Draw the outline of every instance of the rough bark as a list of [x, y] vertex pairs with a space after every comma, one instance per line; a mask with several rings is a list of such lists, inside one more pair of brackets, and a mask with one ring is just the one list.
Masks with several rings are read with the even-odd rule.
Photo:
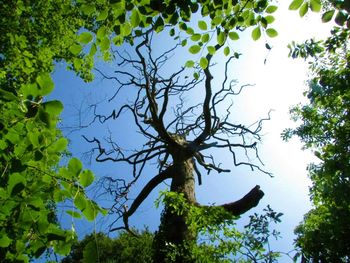
[[[196, 241], [196, 233], [192, 233], [188, 228], [186, 221], [186, 213], [178, 215], [166, 207], [162, 216], [161, 225], [157, 234], [156, 241], [155, 262], [167, 262], [166, 253], [169, 252], [169, 247], [167, 244], [171, 243], [178, 247], [182, 253], [176, 256], [176, 262], [191, 262], [189, 258], [188, 251], [182, 246], [185, 244], [190, 244]], [[185, 198], [188, 203], [192, 204], [196, 204], [195, 193], [195, 182], [193, 170], [194, 170], [192, 160], [188, 159], [176, 165], [175, 173], [171, 185], [171, 191], [183, 193]]]

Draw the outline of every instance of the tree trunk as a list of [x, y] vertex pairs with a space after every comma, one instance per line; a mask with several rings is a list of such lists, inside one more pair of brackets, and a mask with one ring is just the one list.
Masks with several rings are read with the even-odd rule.
[[[165, 262], [192, 262], [190, 254], [190, 250], [188, 246], [196, 242], [196, 233], [192, 233], [188, 228], [186, 222], [186, 214], [178, 215], [172, 212], [170, 208], [165, 207], [162, 216], [160, 228], [156, 235], [155, 242], [155, 255], [154, 262], [160, 263]], [[196, 204], [195, 191], [195, 187], [194, 170], [192, 158], [186, 160], [176, 157], [180, 160], [174, 160], [174, 174], [171, 185], [171, 192], [183, 193], [185, 198], [188, 203], [192, 204]]]

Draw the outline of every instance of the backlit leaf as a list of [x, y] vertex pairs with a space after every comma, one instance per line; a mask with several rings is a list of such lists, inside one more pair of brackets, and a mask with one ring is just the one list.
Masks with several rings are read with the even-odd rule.
[[239, 34], [236, 32], [229, 32], [229, 34], [228, 35], [231, 40], [235, 40], [234, 41], [239, 39]]
[[85, 187], [89, 186], [94, 180], [94, 173], [93, 175], [92, 171], [88, 170], [84, 170], [84, 171], [80, 173], [79, 177], [79, 181], [82, 186]]
[[191, 36], [191, 40], [193, 41], [197, 41], [201, 39], [201, 34], [194, 34]]
[[96, 10], [94, 5], [87, 4], [83, 4], [80, 8], [83, 13], [87, 15], [91, 15]]
[[322, 6], [320, 0], [310, 0], [310, 7], [313, 12], [319, 12], [321, 10]]
[[278, 32], [274, 29], [273, 28], [269, 28], [266, 30], [266, 34], [270, 37], [272, 38], [278, 36]]
[[194, 65], [195, 64], [193, 60], [189, 60], [185, 63], [185, 67], [192, 68]]
[[53, 101], [46, 102], [42, 104], [44, 110], [50, 114], [54, 115], [58, 115], [62, 112], [63, 108], [63, 103], [57, 100], [53, 100]]
[[83, 44], [87, 44], [91, 42], [93, 38], [92, 34], [88, 32], [84, 32], [80, 34], [78, 38], [78, 41]]
[[106, 37], [102, 39], [100, 45], [101, 51], [105, 51], [109, 49], [110, 45], [110, 41], [108, 37]]
[[268, 6], [266, 9], [266, 13], [269, 13], [270, 14], [275, 12], [278, 8], [277, 6], [271, 5], [272, 6]]
[[48, 149], [48, 152], [53, 153], [57, 152], [61, 152], [66, 149], [66, 148], [68, 144], [68, 140], [65, 138], [60, 138], [52, 144]]
[[251, 35], [254, 41], [258, 40], [261, 36], [261, 31], [260, 27], [255, 27], [257, 28], [253, 28], [255, 29], [253, 30]]
[[300, 7], [299, 12], [300, 17], [304, 17], [305, 15], [308, 11], [309, 6], [308, 3], [305, 3]]
[[269, 15], [265, 17], [266, 20], [268, 24], [270, 24], [274, 22], [275, 20], [274, 16]]
[[54, 83], [49, 73], [43, 73], [37, 77], [36, 81], [38, 84], [40, 88], [40, 95], [48, 95], [52, 91], [54, 87]]
[[98, 210], [94, 202], [89, 200], [89, 201], [86, 202], [86, 207], [82, 211], [83, 214], [88, 221], [91, 221], [95, 219], [98, 213]]
[[221, 31], [217, 34], [217, 40], [218, 44], [222, 46], [223, 45], [224, 45], [226, 38], [225, 33]]
[[210, 55], [214, 55], [216, 51], [215, 47], [211, 46], [208, 46], [207, 48], [208, 52]]
[[96, 19], [96, 21], [103, 21], [107, 18], [108, 14], [108, 10], [106, 9], [104, 10], [102, 10], [99, 14]]
[[72, 158], [72, 160], [71, 158], [68, 164], [68, 168], [67, 166], [69, 172], [76, 176], [78, 176], [80, 173], [82, 169], [82, 164], [80, 160], [76, 158]]
[[203, 57], [201, 57], [200, 62], [201, 63], [199, 63], [202, 69], [206, 69], [208, 66], [208, 62], [207, 58]]
[[207, 25], [205, 21], [201, 20], [199, 21], [198, 22], [198, 27], [202, 30], [207, 30]]
[[81, 45], [77, 44], [72, 44], [74, 45], [70, 46], [69, 50], [73, 55], [77, 55], [82, 51], [83, 47]]
[[291, 4], [289, 6], [289, 10], [295, 10], [299, 9], [302, 4], [303, 4], [304, 0], [293, 0]]
[[81, 211], [83, 211], [85, 209], [87, 202], [88, 202], [83, 194], [79, 192], [75, 197], [74, 200], [74, 205]]
[[132, 13], [130, 17], [130, 20], [132, 27], [136, 28], [135, 27], [139, 26], [141, 20], [139, 12], [137, 8], [136, 8], [132, 10]]
[[331, 10], [326, 12], [322, 15], [322, 22], [327, 23], [325, 22], [329, 22], [332, 18], [335, 12], [335, 10]]
[[230, 49], [227, 45], [224, 50], [224, 55], [227, 56], [230, 54]]
[[189, 48], [189, 52], [193, 54], [197, 54], [201, 49], [199, 45], [194, 45]]
[[208, 42], [210, 38], [209, 34], [206, 34], [202, 35], [201, 41], [204, 43], [207, 43]]

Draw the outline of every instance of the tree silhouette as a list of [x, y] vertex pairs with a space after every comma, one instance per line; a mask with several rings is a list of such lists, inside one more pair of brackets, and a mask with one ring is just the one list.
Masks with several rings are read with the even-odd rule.
[[[123, 114], [130, 113], [139, 132], [144, 137], [145, 141], [141, 148], [131, 153], [119, 147], [117, 143], [110, 139], [105, 142], [96, 137], [90, 138], [84, 137], [87, 141], [95, 145], [91, 152], [97, 154], [95, 158], [97, 162], [123, 162], [131, 165], [133, 169], [133, 178], [130, 182], [123, 178], [105, 177], [102, 182], [107, 191], [115, 197], [115, 203], [112, 209], [119, 214], [115, 223], [122, 219], [124, 224], [120, 227], [115, 227], [111, 230], [125, 229], [130, 231], [129, 224], [129, 219], [153, 190], [161, 183], [168, 179], [171, 180], [170, 191], [183, 194], [185, 201], [191, 205], [202, 207], [195, 198], [195, 178], [197, 177], [198, 185], [202, 185], [202, 173], [214, 171], [227, 173], [231, 171], [218, 165], [215, 157], [209, 154], [209, 150], [218, 149], [224, 149], [231, 153], [234, 166], [247, 166], [252, 170], [259, 170], [264, 173], [269, 174], [261, 168], [261, 164], [257, 149], [257, 143], [261, 140], [260, 133], [263, 121], [270, 117], [260, 120], [250, 127], [240, 124], [235, 124], [229, 120], [231, 105], [226, 103], [231, 98], [240, 94], [244, 86], [237, 87], [236, 81], [229, 81], [228, 65], [238, 56], [229, 57], [225, 65], [223, 80], [219, 88], [213, 86], [213, 77], [211, 72], [213, 55], [208, 53], [205, 58], [208, 62], [208, 66], [198, 65], [191, 67], [180, 67], [177, 71], [168, 65], [170, 58], [181, 44], [177, 44], [159, 55], [152, 48], [153, 33], [146, 33], [135, 47], [134, 54], [115, 52], [116, 58], [119, 62], [115, 75], [111, 76], [99, 71], [105, 79], [114, 79], [118, 84], [118, 90], [111, 99], [115, 98], [119, 91], [124, 88], [132, 89], [136, 94], [132, 102], [124, 104], [118, 109], [107, 115], [98, 114], [96, 105], [94, 105], [94, 120], [103, 123], [113, 120], [118, 120]], [[189, 230], [186, 220], [186, 213], [180, 214], [175, 212], [166, 205], [162, 217], [161, 224], [155, 242], [156, 249], [155, 262], [161, 262], [165, 261], [166, 244], [173, 244], [179, 246], [196, 240], [196, 234]], [[218, 206], [236, 217], [257, 206], [264, 194], [258, 185], [239, 200]], [[129, 206], [128, 194], [134, 184], [143, 176], [145, 165], [156, 162], [158, 166], [158, 173], [152, 177]], [[203, 100], [197, 103], [195, 99], [189, 101], [184, 98], [192, 93], [203, 94]], [[218, 109], [220, 104], [228, 105], [225, 112], [221, 117]], [[236, 153], [242, 149], [248, 159], [242, 161]], [[180, 262], [186, 262], [186, 249], [176, 260]], [[258, 164], [249, 161], [248, 155], [253, 155]], [[215, 51], [219, 50], [222, 46], [216, 44]], [[173, 71], [168, 73], [169, 67]]]

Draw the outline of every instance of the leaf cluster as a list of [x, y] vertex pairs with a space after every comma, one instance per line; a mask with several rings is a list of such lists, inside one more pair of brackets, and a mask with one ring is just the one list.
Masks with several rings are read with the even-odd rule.
[[[190, 205], [181, 193], [169, 192], [166, 191], [161, 193], [156, 203], [158, 205], [162, 202], [175, 213], [180, 214], [185, 214], [188, 227], [199, 237], [196, 244], [185, 244], [191, 252], [189, 256], [196, 262], [278, 262], [281, 253], [272, 251], [269, 244], [271, 238], [278, 239], [281, 235], [276, 229], [271, 230], [271, 224], [275, 224], [281, 222], [282, 213], [276, 213], [269, 205], [264, 209], [262, 214], [254, 214], [249, 216], [249, 222], [240, 232], [235, 225], [238, 218], [233, 216], [221, 207], [215, 206], [206, 206]], [[168, 261], [171, 262], [176, 259], [176, 254], [180, 253], [184, 250], [183, 245], [179, 246], [172, 244], [168, 244]]]
[[120, 263], [127, 262], [134, 263], [132, 262], [141, 263], [152, 262], [152, 250], [153, 234], [146, 230], [139, 232], [135, 230], [132, 232], [137, 233], [137, 237], [125, 232], [120, 232], [116, 238], [111, 238], [102, 233], [93, 233], [86, 236], [81, 241], [75, 242], [69, 255], [60, 261], [63, 263], [76, 263], [80, 262], [89, 263], [93, 263], [97, 262], [104, 263]]
[[[305, 262], [348, 262], [350, 255], [349, 249], [350, 245], [348, 236], [350, 224], [346, 219], [349, 215], [350, 194], [349, 196], [350, 184], [349, 178], [350, 170], [350, 155], [349, 151], [350, 133], [350, 98], [349, 87], [350, 73], [349, 69], [350, 57], [348, 46], [349, 27], [337, 18], [339, 13], [343, 13], [348, 20], [349, 8], [347, 1], [327, 1], [328, 5], [326, 13], [321, 17], [324, 22], [330, 21], [334, 13], [338, 13], [335, 19], [336, 24], [343, 27], [335, 27], [328, 38], [324, 41], [310, 41], [294, 47], [292, 57], [314, 58], [311, 65], [312, 78], [308, 81], [308, 89], [305, 93], [308, 99], [308, 103], [294, 107], [291, 111], [293, 119], [302, 123], [296, 128], [286, 130], [283, 136], [287, 139], [294, 135], [298, 136], [304, 144], [304, 148], [311, 148], [320, 162], [309, 165], [308, 170], [312, 185], [310, 189], [310, 197], [314, 207], [309, 213], [305, 215], [304, 219], [295, 230], [297, 235], [296, 246]], [[342, 239], [341, 243], [334, 241]]]

